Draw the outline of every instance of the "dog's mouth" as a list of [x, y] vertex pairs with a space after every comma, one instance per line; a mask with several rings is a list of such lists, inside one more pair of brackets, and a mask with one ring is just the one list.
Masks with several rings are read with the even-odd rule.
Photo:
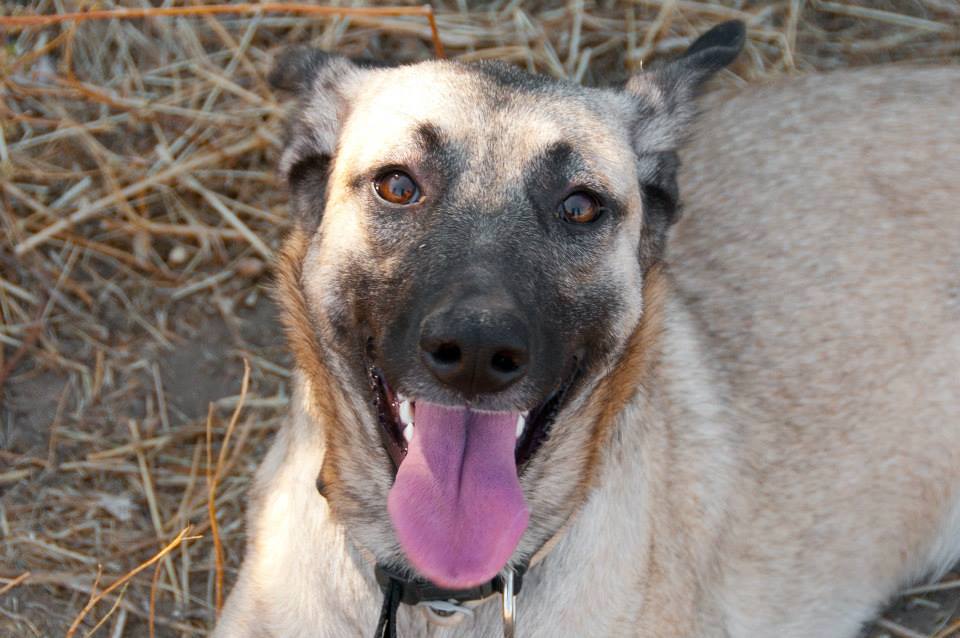
[[[383, 444], [396, 468], [400, 467], [406, 455], [416, 427], [416, 400], [394, 391], [378, 368], [370, 364], [368, 368], [368, 377], [378, 420]], [[574, 361], [573, 370], [565, 381], [542, 402], [531, 409], [516, 412], [514, 456], [518, 474], [522, 474], [528, 463], [548, 437], [557, 414], [564, 405], [566, 397], [578, 375], [578, 369]]]
[[480, 411], [468, 405], [450, 406], [405, 396], [393, 389], [380, 370], [371, 364], [368, 370], [374, 406], [378, 417], [383, 443], [398, 471], [387, 501], [388, 510], [396, 535], [409, 561], [418, 572], [436, 584], [449, 589], [466, 589], [489, 581], [505, 566], [527, 526], [529, 515], [518, 477], [546, 440], [557, 415], [563, 407], [577, 376], [576, 369], [541, 403], [526, 410], [500, 411]]

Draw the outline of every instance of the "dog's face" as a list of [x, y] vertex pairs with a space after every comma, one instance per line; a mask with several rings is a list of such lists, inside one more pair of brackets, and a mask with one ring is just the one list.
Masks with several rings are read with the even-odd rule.
[[644, 315], [644, 279], [661, 256], [666, 231], [677, 215], [675, 147], [692, 113], [696, 86], [736, 56], [744, 38], [741, 25], [729, 22], [704, 35], [679, 61], [633, 79], [624, 90], [592, 89], [519, 72], [505, 65], [428, 62], [396, 68], [365, 67], [309, 49], [294, 50], [280, 60], [271, 78], [278, 86], [299, 92], [301, 99], [280, 168], [289, 181], [298, 225], [282, 278], [289, 325], [302, 368], [315, 371], [311, 398], [325, 414], [326, 458], [322, 476], [331, 508], [353, 539], [383, 562], [406, 565], [441, 586], [464, 589], [489, 580], [512, 558], [528, 557], [559, 528], [583, 498], [607, 430], [599, 421], [609, 397], [594, 389], [626, 364], [624, 355]]

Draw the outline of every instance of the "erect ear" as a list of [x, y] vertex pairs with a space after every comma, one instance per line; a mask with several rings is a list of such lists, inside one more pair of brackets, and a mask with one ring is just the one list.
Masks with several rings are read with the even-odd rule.
[[279, 55], [267, 79], [275, 89], [294, 93], [299, 99], [288, 121], [286, 146], [281, 156], [278, 170], [290, 186], [293, 212], [303, 225], [315, 227], [321, 219], [325, 202], [326, 184], [341, 128], [347, 114], [350, 100], [364, 72], [363, 67], [347, 58], [308, 47], [295, 47], [286, 50]]
[[695, 98], [704, 83], [718, 71], [732, 62], [742, 50], [745, 39], [745, 27], [741, 21], [731, 21], [715, 26], [693, 42], [686, 52], [676, 59], [634, 76], [628, 82], [624, 90], [634, 99], [634, 118], [630, 126], [631, 141], [636, 154], [645, 214], [640, 258], [644, 268], [659, 260], [663, 253], [668, 229], [680, 216], [676, 175], [679, 164], [676, 152], [696, 114]]
[[670, 151], [677, 149], [696, 113], [695, 99], [702, 85], [719, 70], [733, 62], [743, 48], [745, 37], [745, 25], [740, 21], [729, 21], [715, 26], [693, 42], [686, 52], [676, 59], [634, 76], [627, 82], [625, 89], [637, 99], [637, 118], [633, 133], [633, 142], [638, 153]]

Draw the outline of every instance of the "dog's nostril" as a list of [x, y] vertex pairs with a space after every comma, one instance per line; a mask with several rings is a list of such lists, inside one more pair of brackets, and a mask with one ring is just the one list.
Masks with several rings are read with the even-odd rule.
[[499, 351], [494, 354], [491, 360], [491, 367], [498, 372], [508, 374], [517, 371], [520, 366], [520, 363], [514, 353], [506, 351]]
[[440, 383], [469, 397], [499, 392], [509, 387], [525, 376], [530, 358], [528, 326], [519, 315], [497, 300], [477, 299], [450, 307], [443, 307], [426, 316], [420, 326], [419, 345], [419, 358], [426, 369]]
[[450, 365], [460, 362], [461, 357], [461, 350], [457, 344], [448, 343], [441, 344], [431, 353], [435, 361], [441, 364]]

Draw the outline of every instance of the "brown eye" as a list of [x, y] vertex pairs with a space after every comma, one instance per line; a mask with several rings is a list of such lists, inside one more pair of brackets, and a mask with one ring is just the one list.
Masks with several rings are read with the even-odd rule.
[[601, 211], [599, 203], [595, 197], [587, 192], [579, 191], [573, 193], [563, 200], [560, 206], [560, 214], [564, 220], [573, 223], [589, 223], [594, 221], [599, 218]]
[[407, 174], [398, 170], [392, 170], [382, 174], [375, 179], [374, 184], [376, 191], [381, 198], [390, 203], [400, 205], [405, 205], [416, 203], [420, 198], [419, 188], [414, 180]]

